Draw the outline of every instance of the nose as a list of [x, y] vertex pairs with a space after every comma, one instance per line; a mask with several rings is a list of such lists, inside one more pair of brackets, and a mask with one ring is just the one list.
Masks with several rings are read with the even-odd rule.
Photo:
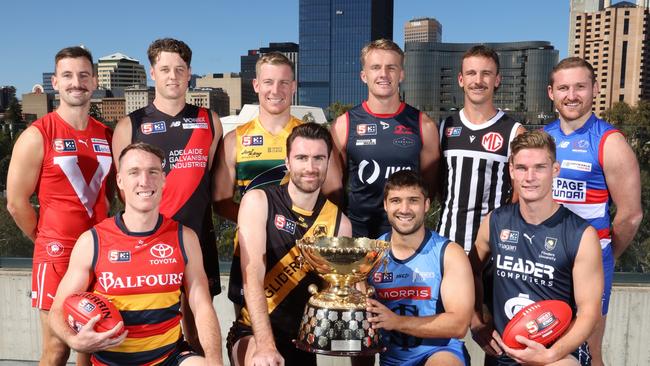
[[534, 178], [534, 168], [530, 168], [526, 170], [526, 174], [525, 178], [530, 181], [531, 180]]
[[138, 184], [141, 186], [147, 186], [150, 180], [150, 177], [148, 173], [146, 172], [141, 172], [138, 178]]
[[574, 99], [576, 96], [576, 92], [575, 88], [571, 87], [569, 87], [568, 92], [568, 98], [570, 99]]

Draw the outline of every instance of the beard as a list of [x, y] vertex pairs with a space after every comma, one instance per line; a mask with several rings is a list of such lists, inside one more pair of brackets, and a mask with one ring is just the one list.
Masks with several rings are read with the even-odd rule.
[[301, 179], [301, 175], [299, 174], [290, 173], [290, 179], [294, 186], [299, 190], [304, 193], [314, 193], [320, 189], [325, 179], [325, 176], [319, 173], [318, 175], [318, 179], [310, 182], [306, 182]]
[[400, 221], [396, 218], [389, 215], [388, 220], [393, 230], [394, 230], [401, 235], [410, 235], [418, 231], [424, 224], [424, 216], [418, 220], [413, 221], [412, 225], [408, 227], [404, 227]]

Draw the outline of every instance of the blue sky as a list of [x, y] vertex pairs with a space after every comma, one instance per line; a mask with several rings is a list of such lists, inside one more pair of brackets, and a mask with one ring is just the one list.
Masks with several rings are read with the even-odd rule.
[[[148, 68], [146, 49], [152, 40], [163, 37], [172, 37], [184, 40], [193, 50], [192, 68], [195, 74], [218, 72], [239, 71], [240, 56], [249, 50], [265, 46], [270, 42], [298, 42], [298, 0], [230, 0], [168, 1], [115, 0], [102, 2], [71, 0], [67, 1], [5, 1], [0, 7], [2, 22], [3, 41], [0, 47], [0, 85], [16, 85], [18, 96], [29, 91], [35, 83], [41, 83], [42, 72], [53, 70], [53, 57], [58, 50], [66, 46], [82, 44], [88, 47], [96, 58], [120, 51], [139, 60]], [[551, 42], [560, 53], [561, 58], [567, 55], [569, 0], [528, 1], [524, 0], [460, 0], [450, 1], [428, 0], [394, 0], [394, 41], [403, 46], [403, 26], [406, 21], [415, 17], [432, 16], [443, 24], [443, 42], [498, 42], [538, 40]]]

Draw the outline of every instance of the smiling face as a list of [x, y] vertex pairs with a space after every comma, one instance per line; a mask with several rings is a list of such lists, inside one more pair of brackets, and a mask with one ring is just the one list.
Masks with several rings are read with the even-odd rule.
[[328, 151], [327, 144], [322, 139], [310, 139], [302, 137], [296, 137], [292, 143], [289, 155], [286, 159], [286, 165], [289, 172], [291, 183], [304, 193], [310, 193], [315, 192], [320, 189], [326, 177], [328, 162]]
[[185, 99], [185, 95], [188, 87], [191, 76], [191, 69], [178, 53], [173, 52], [161, 51], [155, 63], [151, 66], [150, 73], [150, 78], [155, 81], [156, 98], [171, 100]]
[[147, 212], [158, 208], [162, 197], [162, 192], [165, 181], [165, 176], [162, 169], [162, 163], [159, 157], [149, 152], [137, 149], [133, 149], [126, 152], [119, 161], [119, 170], [117, 174], [117, 182], [118, 186], [124, 193], [124, 197], [125, 205], [130, 209], [139, 212]]
[[379, 49], [371, 50], [365, 57], [363, 68], [361, 72], [361, 78], [363, 82], [367, 84], [370, 96], [382, 99], [390, 97], [397, 96], [399, 91], [399, 84], [404, 78], [404, 72], [402, 66], [402, 61], [401, 57], [397, 52]]
[[296, 90], [296, 83], [293, 77], [293, 73], [290, 66], [283, 64], [273, 64], [265, 63], [260, 66], [258, 75], [253, 81], [253, 86], [255, 91], [258, 95], [260, 108], [268, 114], [276, 115], [288, 112], [292, 102], [292, 98]]
[[93, 71], [93, 66], [87, 58], [83, 57], [67, 57], [59, 60], [56, 65], [56, 71], [52, 78], [52, 82], [53, 88], [59, 92], [61, 104], [72, 107], [84, 106], [89, 104], [93, 93], [97, 86], [97, 81]]
[[388, 219], [394, 231], [402, 235], [409, 235], [417, 232], [423, 228], [426, 213], [429, 208], [429, 200], [424, 194], [420, 188], [416, 186], [404, 186], [394, 188], [389, 190], [384, 200], [384, 208], [387, 214]]
[[462, 62], [461, 71], [458, 76], [458, 83], [463, 89], [466, 101], [476, 105], [488, 103], [492, 103], [493, 97], [496, 90], [500, 84], [501, 77], [497, 70], [497, 66], [494, 60], [487, 57], [479, 56], [471, 56], [466, 58]]
[[563, 121], [569, 122], [588, 118], [591, 114], [594, 95], [598, 94], [598, 85], [592, 81], [591, 72], [585, 67], [575, 67], [558, 70], [553, 74], [552, 79], [553, 84], [548, 86], [548, 94]]
[[519, 199], [528, 203], [539, 201], [546, 199], [552, 200], [552, 186], [554, 177], [558, 176], [560, 168], [558, 163], [553, 161], [551, 156], [547, 150], [543, 148], [526, 148], [520, 150], [512, 155], [512, 160], [509, 166], [509, 169], [513, 187], [519, 195]]

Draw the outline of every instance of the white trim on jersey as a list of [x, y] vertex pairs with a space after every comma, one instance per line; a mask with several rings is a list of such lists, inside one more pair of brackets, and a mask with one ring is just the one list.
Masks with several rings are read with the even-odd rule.
[[477, 131], [485, 129], [493, 125], [498, 122], [505, 113], [502, 110], [498, 109], [496, 115], [489, 120], [483, 123], [477, 124], [473, 123], [465, 116], [464, 112], [464, 108], [459, 111], [460, 120], [464, 126], [473, 131]]
[[596, 219], [604, 217], [606, 208], [606, 203], [599, 203], [591, 204], [581, 203], [579, 204], [567, 203], [560, 201], [563, 205], [574, 213], [586, 220]]
[[451, 157], [468, 158], [477, 159], [481, 159], [497, 161], [501, 163], [508, 163], [508, 158], [498, 154], [491, 153], [485, 152], [471, 151], [459, 149], [451, 149], [443, 152], [443, 155], [449, 159]]

